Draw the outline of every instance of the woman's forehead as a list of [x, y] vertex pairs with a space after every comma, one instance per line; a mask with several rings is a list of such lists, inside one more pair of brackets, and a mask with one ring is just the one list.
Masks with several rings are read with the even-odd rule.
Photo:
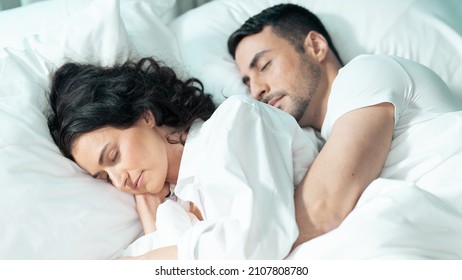
[[96, 149], [105, 142], [109, 141], [116, 136], [118, 129], [111, 127], [103, 127], [83, 134], [76, 138], [72, 146], [72, 154], [74, 155], [75, 153], [84, 152], [84, 150], [89, 150]]

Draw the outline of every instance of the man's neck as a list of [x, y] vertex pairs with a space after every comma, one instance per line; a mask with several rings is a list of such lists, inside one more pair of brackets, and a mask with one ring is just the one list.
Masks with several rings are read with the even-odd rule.
[[323, 78], [317, 91], [313, 97], [303, 116], [299, 122], [299, 125], [302, 127], [310, 126], [319, 131], [321, 131], [327, 111], [328, 107], [328, 102], [331, 91], [332, 85], [342, 65], [335, 57], [331, 56], [330, 59], [327, 59], [324, 65], [324, 73]]

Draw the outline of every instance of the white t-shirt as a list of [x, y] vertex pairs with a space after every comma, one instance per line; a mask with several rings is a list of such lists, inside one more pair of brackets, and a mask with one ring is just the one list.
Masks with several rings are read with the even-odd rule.
[[315, 137], [308, 137], [291, 116], [279, 110], [245, 96], [234, 96], [227, 99], [206, 122], [196, 121], [190, 129], [184, 148], [175, 194], [182, 200], [193, 202], [201, 211], [205, 221], [198, 222], [182, 235], [178, 244], [178, 255], [180, 259], [283, 259], [289, 252], [293, 243], [298, 236], [294, 207], [294, 187], [299, 184], [318, 152]]
[[462, 103], [450, 91], [446, 84], [432, 71], [423, 65], [398, 57], [382, 55], [361, 55], [354, 59], [340, 70], [338, 75], [333, 84], [329, 98], [326, 117], [322, 127], [321, 136], [327, 139], [336, 120], [344, 114], [356, 109], [386, 102], [392, 103], [395, 108], [395, 128], [390, 152], [380, 177], [385, 178], [406, 180], [415, 182], [462, 148], [462, 131], [460, 127], [450, 125], [458, 123], [462, 120]]

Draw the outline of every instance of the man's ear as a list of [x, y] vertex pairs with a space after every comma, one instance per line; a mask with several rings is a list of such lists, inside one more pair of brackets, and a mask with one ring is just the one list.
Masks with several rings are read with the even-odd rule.
[[327, 41], [323, 35], [318, 32], [314, 31], [310, 31], [307, 35], [304, 42], [305, 51], [316, 59], [320, 62], [321, 62], [325, 59], [327, 55], [329, 50], [329, 46]]

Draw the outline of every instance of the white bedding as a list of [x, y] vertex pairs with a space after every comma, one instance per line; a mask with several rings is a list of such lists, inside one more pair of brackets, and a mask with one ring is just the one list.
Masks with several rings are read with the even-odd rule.
[[423, 174], [415, 183], [398, 180], [376, 179], [365, 191], [354, 210], [338, 228], [327, 234], [301, 245], [291, 254], [290, 259], [434, 259], [462, 259], [462, 141], [462, 111], [444, 115], [433, 119], [424, 127], [407, 132], [406, 139], [410, 139], [416, 148], [424, 143], [430, 134], [436, 144], [421, 157], [427, 161], [426, 165], [415, 165], [413, 169], [407, 170], [408, 173]]
[[[437, 140], [445, 143], [446, 154], [441, 152], [441, 146], [435, 145], [432, 151], [427, 151], [428, 155], [422, 155], [423, 160], [426, 156], [436, 159], [425, 165], [417, 165], [410, 172], [424, 174], [416, 183], [399, 180], [384, 179], [380, 178], [373, 181], [363, 194], [355, 208], [338, 228], [324, 235], [307, 242], [296, 248], [287, 258], [291, 260], [306, 259], [462, 259], [462, 184], [462, 134], [462, 111], [437, 117], [424, 129], [419, 129], [408, 132], [405, 138], [422, 139], [434, 133], [431, 128], [444, 131]], [[163, 240], [169, 237], [171, 243], [180, 236], [181, 229], [186, 230], [192, 223], [182, 222], [173, 228], [164, 222], [173, 215], [183, 222], [186, 214], [168, 204], [161, 213], [161, 221], [157, 224], [159, 229], [156, 233], [142, 237], [121, 253], [123, 257], [142, 254], [151, 249], [164, 246]], [[416, 146], [423, 142], [414, 141]]]
[[[460, 238], [460, 234], [462, 227], [461, 211], [450, 205], [436, 196], [408, 182], [382, 179], [377, 179], [368, 187], [355, 208], [340, 226], [340, 227], [326, 234], [301, 245], [292, 252], [288, 259], [462, 259], [462, 242]], [[458, 160], [462, 160], [461, 155]]]
[[[376, 179], [367, 189], [354, 210], [347, 218], [340, 227], [324, 235], [298, 246], [286, 259], [291, 260], [316, 259], [455, 259], [462, 259], [462, 242], [459, 237], [462, 226], [461, 212], [431, 193], [408, 182], [396, 180]], [[121, 256], [134, 256], [142, 254], [152, 249], [175, 244], [181, 233], [194, 224], [188, 218], [184, 210], [177, 207], [172, 203], [168, 203], [163, 206], [163, 211], [157, 224], [158, 231], [141, 237], [121, 252]], [[171, 217], [175, 217], [175, 222], [170, 221]], [[462, 153], [457, 160], [462, 160]]]
[[[290, 2], [306, 5], [319, 15], [326, 25], [345, 63], [360, 53], [383, 53], [399, 55], [416, 60], [430, 67], [446, 81], [456, 96], [462, 97], [462, 2], [457, 0], [387, 0], [371, 2], [367, 0], [288, 0], [234, 1], [216, 0], [190, 11], [169, 23], [165, 19], [176, 1], [133, 0], [104, 0], [54, 0], [0, 13], [0, 129], [0, 206], [0, 259], [110, 259], [117, 256], [136, 254], [158, 246], [173, 244], [183, 229], [191, 225], [190, 218], [169, 202], [165, 204], [160, 212], [158, 232], [141, 238], [141, 227], [136, 214], [133, 198], [89, 177], [73, 163], [62, 157], [49, 136], [43, 112], [46, 102], [45, 90], [49, 73], [68, 58], [106, 64], [128, 57], [154, 55], [172, 65], [183, 74], [198, 76], [219, 104], [226, 96], [246, 93], [233, 62], [226, 49], [226, 37], [251, 15], [275, 3]], [[434, 121], [433, 132], [417, 132], [409, 137], [425, 140], [424, 133], [431, 133], [440, 156], [416, 183], [379, 179], [369, 186], [356, 207], [338, 229], [299, 246], [288, 259], [462, 259], [462, 149], [462, 117], [459, 112]], [[437, 147], [447, 147], [443, 154]]]

